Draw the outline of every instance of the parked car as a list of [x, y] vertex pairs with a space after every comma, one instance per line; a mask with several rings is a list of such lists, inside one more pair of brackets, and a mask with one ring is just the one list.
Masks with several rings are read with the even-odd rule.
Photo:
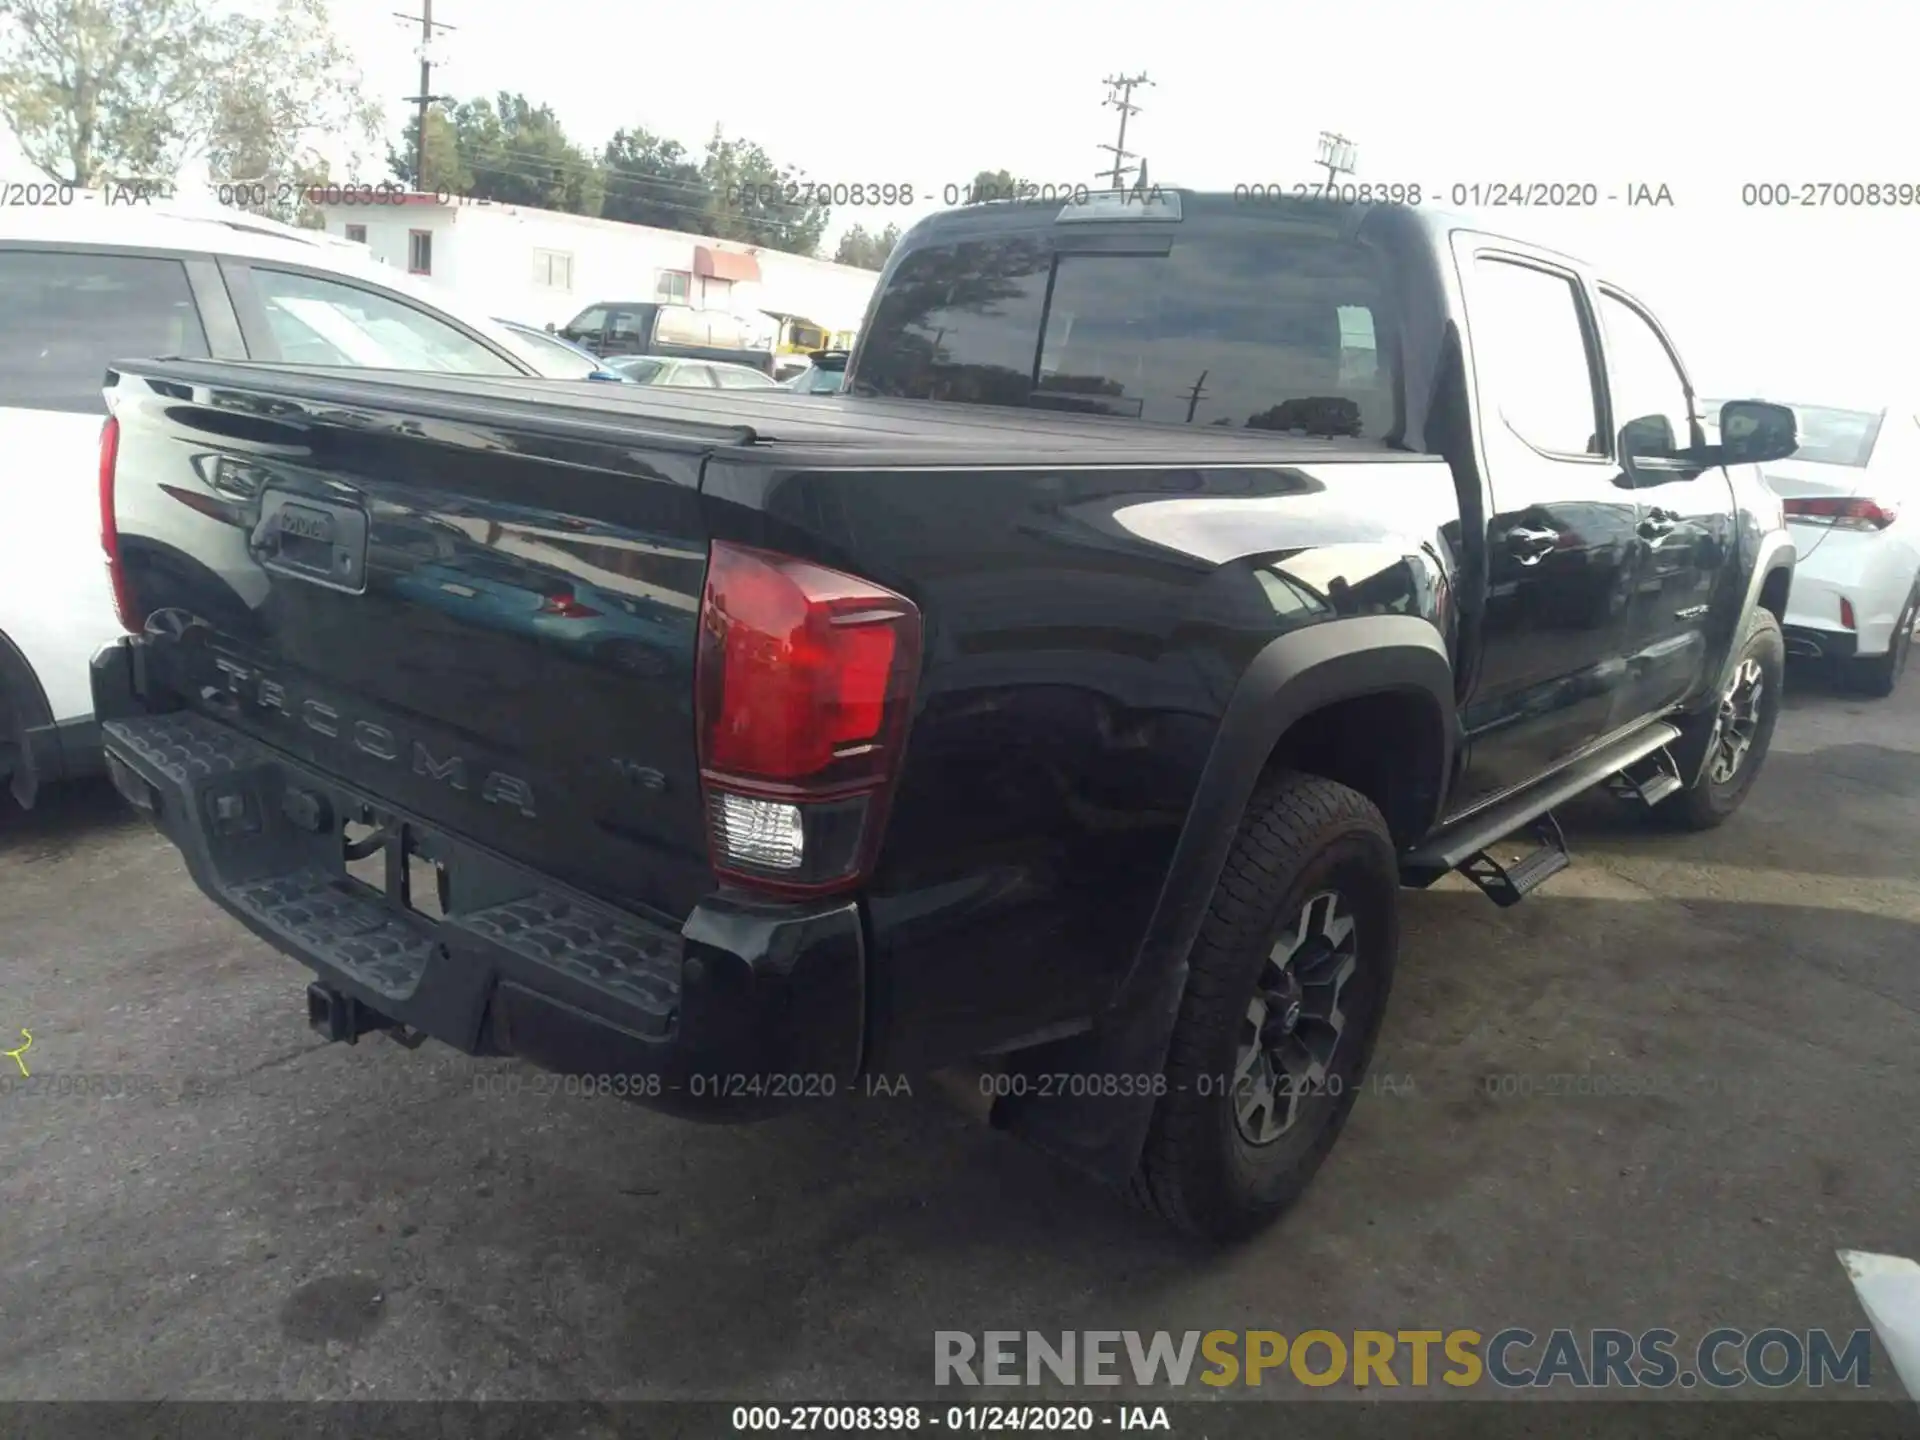
[[[811, 400], [569, 385], [539, 399], [504, 381], [295, 372], [205, 359], [128, 362], [114, 376], [103, 458], [105, 540], [135, 633], [100, 654], [94, 679], [117, 784], [174, 841], [206, 894], [313, 973], [306, 1018], [333, 1041], [396, 1028], [479, 1054], [514, 1054], [670, 1111], [737, 1118], [909, 1071], [979, 1063], [998, 1125], [1129, 1190], [1176, 1226], [1214, 1238], [1248, 1234], [1290, 1204], [1332, 1145], [1362, 1087], [1396, 967], [1399, 890], [1461, 871], [1497, 904], [1515, 904], [1570, 862], [1552, 807], [1600, 783], [1682, 829], [1725, 823], [1756, 782], [1778, 714], [1793, 544], [1754, 466], [1793, 452], [1792, 412], [1758, 401], [1725, 404], [1721, 444], [1700, 436], [1688, 374], [1651, 312], [1587, 263], [1426, 211], [1170, 193], [1108, 205], [973, 207], [916, 224], [889, 258], [843, 395]], [[554, 576], [646, 586], [666, 668], [644, 675], [497, 616], [408, 598], [431, 554], [381, 542], [430, 512], [458, 530], [452, 567], [537, 553]], [[272, 595], [242, 608], [178, 578], [247, 564]], [[252, 478], [244, 501], [217, 492], [192, 457], [214, 455]], [[1614, 568], [1629, 599], [1595, 619], [1593, 573]], [[346, 855], [387, 854], [379, 885], [349, 878]], [[349, 431], [365, 415], [389, 416], [374, 450]]]
[[843, 388], [849, 355], [847, 351], [821, 351], [812, 354], [810, 366], [784, 382], [784, 388], [805, 394], [838, 394]]
[[556, 333], [606, 359], [632, 354], [715, 361], [743, 365], [770, 375], [775, 365], [771, 338], [764, 347], [756, 344], [757, 328], [772, 331], [770, 317], [762, 314], [757, 325], [746, 317], [723, 311], [700, 310], [681, 304], [646, 302], [602, 302], [586, 307]]
[[99, 769], [101, 761], [88, 681], [89, 656], [118, 629], [108, 577], [99, 561], [97, 475], [103, 376], [113, 359], [158, 355], [519, 376], [541, 373], [513, 336], [483, 317], [465, 315], [364, 255], [364, 247], [234, 211], [82, 203], [65, 208], [0, 208], [0, 452], [7, 457], [0, 474], [0, 577], [0, 783], [27, 804], [38, 785]]
[[1920, 494], [1920, 428], [1909, 411], [1884, 408], [1849, 409], [1795, 404], [1800, 444], [1793, 456], [1766, 465], [1763, 478], [1782, 499], [1798, 560], [1784, 628], [1788, 653], [1827, 662], [1843, 682], [1869, 696], [1890, 697], [1906, 670], [1920, 613]]
[[763, 371], [745, 366], [722, 362], [654, 356], [621, 356], [605, 361], [609, 369], [629, 382], [658, 387], [744, 389], [776, 389], [778, 384]]
[[551, 378], [623, 382], [627, 378], [610, 369], [593, 353], [559, 336], [519, 322], [496, 318], [496, 322], [533, 359], [541, 372]]

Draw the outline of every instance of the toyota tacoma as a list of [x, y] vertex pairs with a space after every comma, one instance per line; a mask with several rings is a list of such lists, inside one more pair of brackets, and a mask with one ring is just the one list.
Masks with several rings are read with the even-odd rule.
[[1710, 442], [1680, 355], [1651, 311], [1600, 268], [1435, 212], [1172, 192], [976, 206], [926, 219], [892, 253], [839, 396], [699, 392], [187, 359], [125, 360], [109, 371], [99, 469], [103, 539], [125, 635], [96, 657], [92, 681], [115, 783], [165, 831], [208, 896], [309, 971], [308, 1020], [335, 1041], [376, 1033], [526, 1060], [690, 1117], [740, 1118], [907, 1068], [991, 1066], [995, 1124], [1119, 1186], [1182, 1229], [1222, 1240], [1257, 1230], [1296, 1197], [1335, 1140], [1360, 1090], [1395, 972], [1399, 892], [1460, 871], [1500, 905], [1515, 903], [1569, 862], [1553, 807], [1596, 785], [1682, 829], [1721, 824], [1755, 783], [1779, 709], [1792, 543], [1757, 466], [1795, 450], [1792, 412], [1756, 400], [1726, 403]]

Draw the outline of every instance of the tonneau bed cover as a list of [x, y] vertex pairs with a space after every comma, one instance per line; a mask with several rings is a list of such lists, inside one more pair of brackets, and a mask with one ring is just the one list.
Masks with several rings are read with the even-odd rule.
[[1207, 426], [1186, 426], [1030, 409], [841, 395], [808, 396], [781, 391], [715, 391], [531, 378], [395, 372], [381, 374], [285, 364], [164, 359], [116, 362], [116, 367], [148, 378], [210, 388], [230, 387], [257, 395], [449, 422], [539, 429], [603, 441], [628, 440], [694, 450], [779, 447], [784, 453], [860, 451], [863, 464], [1058, 463], [1063, 452], [1099, 464], [1296, 464], [1306, 460], [1413, 458], [1412, 452], [1384, 448], [1376, 442]]

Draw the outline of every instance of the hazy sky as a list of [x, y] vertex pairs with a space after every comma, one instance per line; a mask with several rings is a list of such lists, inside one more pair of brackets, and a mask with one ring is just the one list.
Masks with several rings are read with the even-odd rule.
[[[1920, 123], [1907, 7], [1843, 1], [1621, 0], [1602, 6], [1551, 6], [1539, 0], [1351, 0], [1310, 7], [1209, 0], [1154, 5], [1124, 0], [975, 0], [951, 7], [898, 0], [741, 0], [682, 9], [615, 0], [436, 0], [435, 17], [450, 24], [434, 89], [464, 98], [510, 88], [552, 105], [573, 137], [595, 147], [621, 125], [641, 125], [698, 149], [717, 123], [822, 181], [911, 183], [925, 195], [1002, 165], [1036, 181], [1087, 182], [1105, 161], [1117, 116], [1101, 107], [1105, 74], [1145, 70], [1154, 80], [1128, 133], [1156, 182], [1204, 188], [1311, 179], [1316, 132], [1334, 128], [1359, 143], [1359, 178], [1446, 187], [1477, 182], [1594, 181], [1603, 197], [1599, 211], [1481, 210], [1482, 225], [1546, 240], [1601, 265], [1662, 314], [1705, 391], [1769, 388], [1789, 399], [1907, 399], [1920, 289], [1907, 258], [1920, 251], [1920, 208], [1743, 208], [1744, 182], [1920, 182]], [[416, 33], [392, 16], [418, 0], [334, 0], [335, 25], [355, 49], [396, 130], [417, 84]], [[1672, 208], [1630, 209], [1603, 200], [1637, 183], [1670, 188]], [[837, 209], [831, 227], [914, 219], [916, 211]]]

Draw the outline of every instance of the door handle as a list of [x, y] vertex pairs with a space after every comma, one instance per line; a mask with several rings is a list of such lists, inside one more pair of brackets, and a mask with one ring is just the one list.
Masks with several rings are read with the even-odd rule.
[[1549, 529], [1516, 526], [1508, 530], [1506, 536], [1507, 547], [1522, 565], [1535, 565], [1560, 542], [1559, 532]]
[[1655, 507], [1636, 525], [1637, 533], [1647, 539], [1658, 539], [1670, 533], [1673, 529], [1678, 516]]

